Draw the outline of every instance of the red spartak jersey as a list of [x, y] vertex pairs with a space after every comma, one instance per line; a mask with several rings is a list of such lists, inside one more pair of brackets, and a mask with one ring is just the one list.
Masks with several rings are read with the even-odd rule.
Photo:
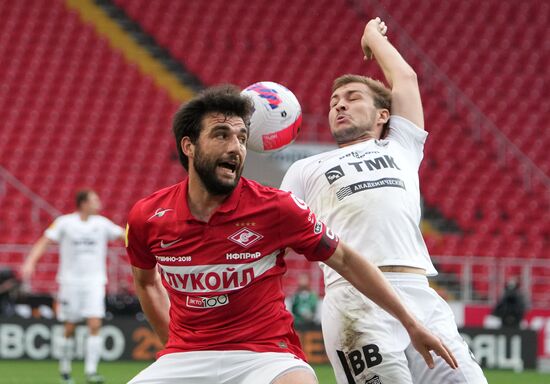
[[292, 326], [293, 317], [285, 308], [281, 277], [286, 270], [284, 255], [287, 246], [311, 261], [323, 261], [333, 255], [339, 240], [322, 222], [318, 221], [305, 203], [289, 193], [264, 186], [241, 177], [239, 184], [206, 223], [193, 218], [188, 207], [188, 179], [176, 185], [163, 189], [136, 203], [128, 216], [127, 251], [133, 266], [143, 269], [158, 268], [171, 302], [170, 312], [169, 341], [160, 355], [176, 352], [206, 350], [248, 350], [262, 352], [290, 352], [305, 360], [299, 340]]

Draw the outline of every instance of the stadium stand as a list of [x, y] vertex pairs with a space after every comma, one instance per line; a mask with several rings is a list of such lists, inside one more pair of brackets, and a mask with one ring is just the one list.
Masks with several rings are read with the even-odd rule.
[[[536, 78], [548, 72], [548, 49], [544, 49], [545, 40], [540, 38], [549, 32], [536, 1], [518, 3], [484, 2], [483, 6], [495, 10], [495, 28], [484, 28], [487, 21], [474, 2], [451, 1], [440, 7], [431, 1], [413, 1], [397, 6], [396, 1], [347, 2], [307, 1], [279, 2], [258, 1], [251, 4], [243, 0], [234, 2], [228, 11], [220, 1], [182, 3], [163, 0], [152, 3], [144, 0], [115, 0], [132, 18], [207, 84], [229, 81], [244, 86], [257, 80], [270, 79], [289, 85], [302, 101], [305, 114], [302, 140], [310, 140], [307, 131], [318, 141], [330, 140], [324, 119], [326, 99], [332, 79], [344, 72], [366, 73], [355, 41], [348, 41], [348, 35], [359, 35], [365, 18], [376, 11], [385, 12], [381, 5], [392, 10], [390, 16], [411, 35], [427, 57], [408, 57], [419, 74], [422, 83], [427, 125], [430, 136], [421, 175], [424, 201], [458, 224], [462, 233], [456, 242], [452, 236], [443, 236], [442, 241], [429, 241], [431, 254], [440, 254], [540, 258], [550, 257], [549, 187], [532, 178], [527, 182], [525, 165], [506, 155], [507, 149], [490, 133], [465, 118], [471, 112], [459, 103], [449, 104], [446, 85], [434, 83], [424, 61], [431, 60], [493, 120], [512, 141], [544, 172], [549, 173], [544, 151], [550, 145], [550, 132], [538, 130], [545, 112], [550, 109], [548, 100], [541, 100], [545, 85]], [[534, 27], [529, 31], [530, 45], [518, 44], [515, 31], [528, 21]], [[196, 29], [192, 20], [202, 20]], [[215, 58], [208, 55], [213, 51], [219, 53]], [[521, 124], [521, 135], [515, 134]], [[514, 26], [508, 22], [513, 15]], [[517, 116], [528, 116], [525, 121]], [[477, 15], [472, 21], [468, 15]], [[271, 17], [280, 14], [285, 18]]]
[[[527, 170], [529, 161], [518, 161], [489, 130], [473, 123], [471, 107], [449, 96], [449, 85], [434, 76], [431, 61], [522, 151], [544, 173], [550, 173], [550, 164], [544, 151], [550, 146], [550, 133], [540, 128], [545, 111], [550, 109], [541, 77], [548, 73], [548, 30], [541, 7], [548, 12], [548, 5], [534, 1], [518, 2], [486, 1], [481, 6], [494, 9], [494, 25], [489, 29], [476, 3], [453, 0], [444, 3], [417, 0], [396, 6], [397, 0], [358, 2], [339, 0], [300, 0], [279, 2], [234, 0], [228, 8], [223, 0], [187, 2], [134, 0], [113, 0], [140, 27], [206, 85], [229, 82], [243, 86], [265, 79], [287, 84], [303, 102], [304, 124], [299, 141], [331, 141], [326, 124], [327, 98], [333, 78], [345, 72], [382, 74], [361, 60], [357, 41], [348, 37], [360, 35], [366, 16], [391, 9], [392, 22], [401, 27], [389, 35], [401, 47], [409, 43], [403, 36], [412, 35], [415, 46], [426, 55], [411, 54], [407, 59], [417, 69], [422, 87], [429, 139], [421, 175], [424, 203], [458, 226], [461, 232], [426, 237], [432, 255], [442, 255], [550, 259], [549, 188]], [[177, 102], [132, 64], [61, 2], [28, 1], [0, 3], [0, 18], [8, 21], [0, 26], [0, 58], [10, 58], [0, 71], [2, 131], [4, 139], [0, 144], [1, 165], [60, 211], [72, 210], [72, 194], [77, 186], [94, 185], [106, 203], [105, 213], [121, 224], [133, 201], [158, 187], [176, 182], [182, 173], [171, 155], [173, 144], [167, 130]], [[2, 199], [0, 243], [31, 243], [39, 234], [47, 220], [42, 218], [39, 225], [30, 219], [28, 201], [8, 186]], [[533, 285], [533, 299], [550, 300], [548, 283]], [[518, 29], [532, 37], [528, 46], [517, 44]], [[487, 292], [485, 279], [476, 279], [476, 290]], [[482, 277], [489, 269], [483, 266], [474, 271]], [[444, 271], [453, 271], [453, 265], [440, 265]]]
[[[112, 49], [107, 40], [98, 36], [91, 25], [84, 24], [76, 13], [71, 11], [61, 2], [23, 1], [0, 3], [0, 18], [7, 21], [0, 24], [0, 55], [2, 62], [0, 73], [1, 94], [0, 113], [3, 120], [0, 145], [1, 165], [60, 212], [71, 212], [74, 208], [73, 194], [78, 187], [91, 186], [97, 190], [105, 203], [105, 213], [119, 224], [124, 225], [129, 208], [139, 198], [161, 187], [176, 182], [181, 175], [180, 167], [171, 157], [173, 143], [169, 133], [171, 116], [179, 104], [168, 96], [167, 92], [155, 86], [151, 78], [143, 75], [118, 52]], [[0, 243], [33, 243], [52, 218], [43, 214], [38, 223], [32, 219], [31, 201], [7, 184], [2, 197]], [[39, 268], [37, 279], [52, 281], [55, 270]], [[0, 262], [20, 263], [22, 254], [7, 254], [1, 256]], [[54, 255], [49, 255], [50, 261], [56, 260]], [[48, 284], [42, 284], [43, 289], [48, 290]]]
[[[288, 84], [302, 100], [306, 114], [323, 115], [326, 111], [326, 96], [332, 79], [344, 71], [365, 72], [354, 42], [347, 42], [345, 37], [355, 30], [361, 31], [363, 21], [344, 1], [330, 7], [324, 2], [294, 1], [290, 3], [259, 1], [251, 5], [244, 1], [236, 1], [229, 11], [235, 14], [247, 14], [236, 24], [221, 0], [204, 3], [182, 3], [163, 0], [152, 3], [144, 0], [115, 0], [136, 20], [164, 46], [207, 84], [229, 81], [244, 86], [265, 77]], [[473, 234], [485, 231], [495, 235], [523, 235], [528, 231], [535, 239], [548, 234], [547, 188], [537, 183], [531, 191], [523, 188], [522, 169], [518, 163], [506, 164], [499, 161], [499, 148], [489, 135], [467, 126], [458, 112], [443, 103], [445, 90], [431, 87], [425, 96], [428, 130], [432, 133], [426, 151], [428, 155], [423, 171], [424, 196], [428, 204], [438, 206], [444, 215], [457, 221], [464, 232]], [[504, 80], [484, 70], [497, 65], [508, 45], [501, 43], [501, 35], [488, 31], [483, 40], [487, 46], [497, 47], [498, 54], [486, 50], [485, 56], [469, 58], [463, 62], [484, 62], [481, 73], [471, 76], [471, 64], [460, 66], [462, 60], [456, 60], [458, 52], [464, 50], [466, 54], [480, 51], [465, 49], [476, 44], [478, 37], [473, 26], [465, 36], [456, 34], [464, 20], [448, 17], [457, 8], [447, 5], [434, 16], [435, 23], [425, 23], [422, 15], [429, 14], [434, 5], [426, 1], [409, 2], [405, 8], [388, 2], [388, 9], [397, 10], [396, 20], [412, 30], [421, 47], [445, 71], [456, 76], [457, 83], [471, 98], [483, 101], [484, 113], [502, 117], [503, 132], [511, 132], [515, 127], [514, 119], [507, 114], [509, 106], [502, 108], [503, 103], [514, 103], [515, 97], [501, 98], [510, 87], [510, 80], [521, 73], [520, 81], [512, 82], [528, 84], [542, 60], [536, 60], [528, 72], [520, 71], [525, 55], [508, 56]], [[544, 110], [548, 110], [548, 101], [539, 103], [543, 82], [533, 82], [533, 93], [526, 92], [523, 103], [517, 106], [517, 114], [524, 112], [534, 121], [541, 121]], [[505, 20], [508, 13], [528, 17], [534, 7], [518, 4], [501, 6], [495, 1], [498, 11], [497, 20]], [[531, 149], [532, 160], [545, 164], [539, 135], [530, 135], [534, 140], [515, 138], [523, 144], [522, 149]], [[317, 126], [316, 140], [330, 140], [324, 122]], [[473, 3], [467, 3], [460, 15], [469, 15]], [[544, 19], [538, 16], [535, 30], [544, 28]], [[286, 18], [266, 17], [265, 12], [284, 14]], [[481, 246], [473, 249], [484, 254], [493, 250]], [[201, 26], [190, 29], [191, 21], [201, 19]], [[340, 20], [345, 29], [326, 20]], [[220, 52], [215, 58], [207, 56], [210, 51]], [[423, 68], [422, 62], [413, 62], [413, 66]], [[522, 207], [522, 214], [517, 215], [518, 207]], [[284, 19], [285, 26], [276, 23]], [[502, 249], [509, 249], [505, 241]], [[332, 14], [336, 8], [341, 14]], [[315, 65], [312, 60], [324, 64]]]

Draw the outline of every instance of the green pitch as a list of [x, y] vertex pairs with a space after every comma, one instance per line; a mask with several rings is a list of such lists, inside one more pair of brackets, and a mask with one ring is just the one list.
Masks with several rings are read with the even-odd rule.
[[[10, 361], [2, 360], [0, 363], [0, 384], [59, 384], [57, 369], [57, 363], [53, 361]], [[124, 384], [137, 373], [148, 365], [148, 363], [134, 362], [116, 362], [106, 363], [104, 362], [100, 364], [100, 373], [106, 377], [106, 384]], [[529, 372], [518, 374], [507, 371], [486, 371], [486, 373], [489, 383], [508, 384], [526, 383], [533, 384], [546, 384], [550, 383], [550, 375], [533, 372]], [[321, 384], [335, 384], [334, 376], [329, 365], [318, 365], [314, 366]], [[73, 365], [74, 377], [76, 384], [85, 384], [82, 362], [75, 362]]]

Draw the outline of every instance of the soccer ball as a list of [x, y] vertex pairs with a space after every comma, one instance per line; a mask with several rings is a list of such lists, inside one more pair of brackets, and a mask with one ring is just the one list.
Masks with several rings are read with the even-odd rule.
[[302, 116], [300, 104], [294, 94], [284, 86], [274, 82], [263, 81], [263, 82], [254, 83], [243, 90], [242, 94], [251, 98], [254, 104], [254, 111], [251, 117], [250, 129], [248, 143], [248, 147], [254, 151], [259, 152], [270, 152], [280, 150], [292, 143], [296, 139], [302, 120]]

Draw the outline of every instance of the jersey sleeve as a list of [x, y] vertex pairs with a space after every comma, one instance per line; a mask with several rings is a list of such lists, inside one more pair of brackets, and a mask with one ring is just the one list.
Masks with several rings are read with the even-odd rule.
[[59, 217], [55, 219], [45, 231], [44, 234], [45, 237], [55, 242], [59, 242], [61, 239], [63, 231], [63, 226], [64, 221], [62, 217]]
[[105, 224], [109, 240], [115, 240], [123, 236], [124, 234], [124, 229], [121, 227], [117, 225], [110, 220], [106, 218], [105, 219]]
[[126, 229], [125, 243], [130, 262], [133, 266], [143, 269], [153, 269], [156, 265], [156, 257], [151, 253], [147, 244], [147, 238], [146, 221], [143, 215], [139, 202], [132, 209], [129, 214]]
[[305, 190], [302, 179], [301, 174], [301, 168], [298, 162], [293, 163], [285, 174], [283, 179], [281, 183], [280, 189], [286, 191], [293, 193], [293, 195], [301, 199], [305, 199]]
[[281, 207], [281, 221], [279, 224], [280, 235], [285, 247], [290, 247], [296, 252], [302, 254], [310, 261], [323, 261], [331, 257], [338, 245], [339, 239], [322, 221], [318, 220], [315, 215], [304, 201], [290, 193], [282, 192], [280, 197]]
[[410, 121], [400, 116], [392, 115], [390, 118], [390, 128], [386, 139], [390, 141], [394, 141], [398, 143], [409, 152], [411, 158], [415, 163], [418, 168], [423, 158], [424, 145], [428, 134], [425, 130], [420, 128]]

